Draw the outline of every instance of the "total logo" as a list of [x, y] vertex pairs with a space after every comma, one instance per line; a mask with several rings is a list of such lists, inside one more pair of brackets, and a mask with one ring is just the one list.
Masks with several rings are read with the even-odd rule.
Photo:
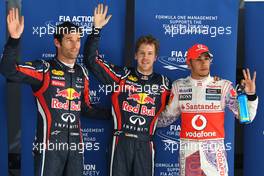
[[61, 119], [65, 122], [66, 122], [70, 121], [71, 123], [75, 122], [76, 118], [74, 114], [70, 113], [63, 113], [61, 117]]
[[206, 118], [202, 115], [198, 115], [200, 114], [196, 115], [195, 115], [192, 120], [191, 123], [192, 123], [192, 127], [197, 130], [199, 130], [199, 131], [204, 129], [206, 127], [207, 123], [207, 122]]
[[78, 92], [74, 89], [72, 88], [68, 88], [63, 90], [57, 89], [57, 92], [56, 97], [63, 97], [67, 99], [68, 100], [80, 99], [81, 93], [82, 92]]
[[145, 124], [146, 123], [146, 119], [141, 116], [139, 116], [133, 115], [132, 117], [131, 115], [129, 119], [131, 123], [135, 125], [137, 123], [141, 126]]
[[134, 94], [130, 94], [128, 98], [126, 99], [129, 100], [133, 100], [140, 104], [150, 104], [154, 105], [155, 103], [155, 98], [151, 98], [148, 94], [144, 93], [138, 93]]

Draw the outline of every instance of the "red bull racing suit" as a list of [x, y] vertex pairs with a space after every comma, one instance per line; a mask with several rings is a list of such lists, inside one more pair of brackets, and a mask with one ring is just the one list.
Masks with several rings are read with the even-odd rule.
[[[175, 121], [180, 114], [181, 116], [180, 149], [180, 175], [183, 176], [228, 176], [228, 168], [224, 140], [225, 135], [224, 126], [224, 110], [227, 106], [238, 118], [238, 105], [236, 97], [236, 93], [230, 81], [226, 80], [215, 81], [212, 77], [209, 76], [202, 80], [195, 80], [190, 77], [184, 79], [180, 79], [173, 82], [170, 98], [165, 110], [161, 114], [158, 121], [158, 127], [163, 127], [168, 125]], [[252, 122], [256, 114], [258, 99], [256, 95], [250, 95], [248, 98], [248, 103], [250, 118]]]
[[82, 135], [80, 127], [80, 121], [81, 109], [85, 116], [89, 115], [98, 114], [104, 115], [106, 111], [92, 108], [90, 103], [89, 92], [89, 82], [87, 69], [77, 64], [76, 63], [72, 69], [63, 64], [58, 59], [46, 60], [48, 61], [40, 60], [19, 64], [16, 60], [19, 54], [19, 39], [15, 39], [9, 38], [5, 48], [1, 62], [0, 69], [1, 73], [8, 79], [12, 81], [30, 84], [34, 93], [38, 110], [36, 141], [34, 142], [35, 175], [55, 176], [66, 175], [82, 175], [83, 165], [83, 154]]
[[117, 176], [128, 176], [132, 175], [141, 176], [151, 176], [153, 173], [154, 152], [153, 147], [153, 143], [151, 139], [155, 131], [157, 118], [166, 105], [166, 101], [169, 96], [169, 80], [162, 75], [154, 73], [147, 76], [140, 73], [134, 68], [121, 68], [108, 63], [100, 58], [97, 52], [100, 37], [100, 35], [92, 33], [85, 44], [85, 50], [84, 54], [85, 62], [89, 70], [102, 82], [107, 86], [111, 86], [112, 90], [112, 94], [111, 98], [112, 102], [112, 113], [114, 121], [114, 131], [110, 169], [110, 175]]

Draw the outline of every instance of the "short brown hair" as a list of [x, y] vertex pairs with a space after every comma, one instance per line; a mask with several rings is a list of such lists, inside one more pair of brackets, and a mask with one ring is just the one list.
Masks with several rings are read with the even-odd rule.
[[159, 41], [151, 35], [145, 35], [147, 36], [143, 36], [139, 37], [137, 41], [136, 40], [136, 45], [135, 52], [138, 52], [138, 50], [142, 43], [143, 44], [154, 44], [155, 48], [155, 54], [158, 55], [159, 51]]

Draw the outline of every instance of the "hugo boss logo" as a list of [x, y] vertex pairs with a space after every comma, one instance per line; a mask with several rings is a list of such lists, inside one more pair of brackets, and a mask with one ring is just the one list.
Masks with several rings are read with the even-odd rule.
[[179, 94], [179, 100], [184, 100], [182, 101], [187, 100], [192, 100], [192, 94]]

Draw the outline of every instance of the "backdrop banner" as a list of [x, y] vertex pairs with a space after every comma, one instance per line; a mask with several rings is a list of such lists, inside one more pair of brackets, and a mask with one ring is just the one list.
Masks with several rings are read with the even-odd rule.
[[264, 1], [260, 2], [246, 2], [245, 5], [245, 68], [250, 68], [251, 71], [256, 70], [257, 72], [257, 78], [256, 82], [257, 88], [257, 94], [259, 98], [259, 102], [257, 114], [253, 123], [245, 126], [244, 129], [244, 176], [256, 175], [260, 175], [263, 171], [263, 164], [262, 164], [264, 153], [263, 149], [264, 147], [264, 118], [263, 120], [264, 112], [263, 108], [264, 104], [263, 100], [264, 96], [263, 88], [264, 90], [264, 72], [262, 62], [264, 46], [263, 47], [264, 35], [263, 33], [264, 29], [264, 23], [263, 25], [264, 18], [263, 14], [264, 8]]
[[[211, 75], [216, 75], [222, 78], [227, 79], [235, 83], [236, 67], [237, 21], [238, 17], [239, 1], [219, 0], [214, 1], [208, 0], [199, 1], [189, 0], [158, 0], [154, 1], [150, 0], [136, 0], [135, 11], [135, 37], [137, 38], [142, 35], [150, 34], [157, 38], [160, 42], [160, 52], [155, 67], [155, 71], [165, 75], [174, 80], [189, 75], [190, 73], [185, 62], [186, 52], [188, 48], [197, 43], [201, 43], [207, 45], [214, 56], [213, 62], [211, 66]], [[179, 172], [178, 155], [179, 149], [179, 133], [181, 129], [180, 120], [166, 128], [158, 129], [155, 136], [156, 152], [155, 175], [160, 176], [177, 175]], [[228, 156], [229, 170], [229, 174], [233, 176], [234, 170], [234, 118], [229, 109], [226, 114], [225, 122], [226, 137], [225, 141]]]

